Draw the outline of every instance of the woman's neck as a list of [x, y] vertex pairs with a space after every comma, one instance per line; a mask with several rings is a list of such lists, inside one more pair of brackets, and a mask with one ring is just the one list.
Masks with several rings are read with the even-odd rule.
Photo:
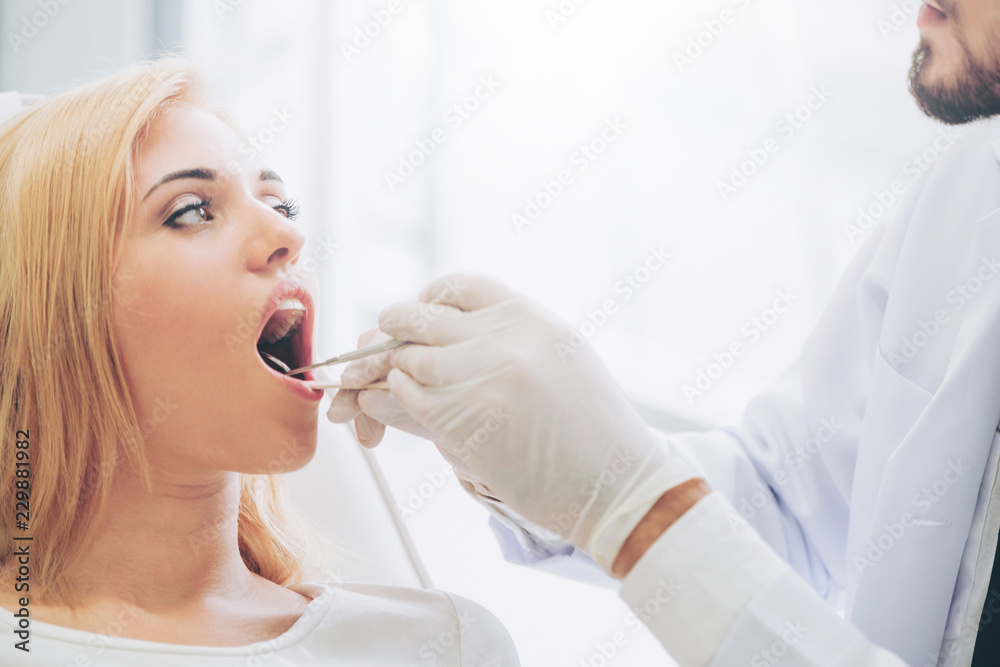
[[[134, 479], [118, 482], [96, 525], [93, 540], [72, 567], [69, 580], [74, 595], [73, 604], [67, 607], [66, 601], [31, 598], [32, 617], [37, 621], [97, 634], [174, 644], [209, 646], [242, 646], [276, 637], [289, 629], [305, 610], [309, 598], [252, 573], [242, 560], [238, 546], [239, 474], [227, 473], [197, 483], [156, 474], [151, 494]], [[0, 600], [7, 609], [16, 608], [17, 598], [0, 594]]]
[[85, 552], [73, 566], [70, 583], [80, 598], [99, 602], [124, 601], [150, 611], [179, 610], [201, 604], [208, 598], [238, 599], [245, 596], [257, 577], [248, 570], [239, 553], [237, 536], [240, 481], [237, 473], [220, 473], [216, 478], [193, 483], [189, 480], [172, 479], [166, 475], [155, 475], [151, 494], [133, 477], [116, 484], [108, 504], [97, 523], [94, 538]]

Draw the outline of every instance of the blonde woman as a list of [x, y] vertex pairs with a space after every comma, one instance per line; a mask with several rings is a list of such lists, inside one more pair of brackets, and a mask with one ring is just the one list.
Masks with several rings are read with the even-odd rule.
[[[0, 125], [0, 452], [0, 664], [5, 665], [397, 665], [518, 665], [510, 637], [496, 618], [474, 603], [442, 592], [359, 585], [341, 586], [307, 582], [307, 535], [284, 512], [271, 473], [304, 467], [315, 452], [320, 392], [270, 370], [258, 349], [268, 350], [294, 365], [310, 362], [316, 286], [297, 268], [304, 239], [294, 221], [298, 209], [279, 175], [239, 154], [240, 136], [222, 114], [205, 105], [194, 71], [180, 60], [166, 59], [141, 65], [43, 102]], [[233, 322], [260, 319], [254, 335], [240, 337]], [[30, 614], [30, 643], [18, 634]], [[30, 519], [30, 543], [16, 523]], [[31, 563], [27, 582], [18, 574], [25, 559]]]

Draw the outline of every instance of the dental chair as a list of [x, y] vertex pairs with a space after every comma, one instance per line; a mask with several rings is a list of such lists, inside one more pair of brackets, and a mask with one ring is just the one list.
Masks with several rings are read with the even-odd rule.
[[[315, 457], [305, 468], [285, 476], [286, 494], [299, 513], [335, 546], [327, 564], [328, 575], [315, 577], [320, 580], [332, 578], [339, 583], [365, 582], [389, 585], [430, 588], [431, 582], [414, 548], [394, 499], [373, 454], [360, 445], [352, 428], [331, 423], [321, 415], [318, 424], [318, 443]], [[0, 92], [0, 123], [45, 97], [12, 92]]]
[[372, 452], [360, 445], [351, 427], [333, 424], [325, 418], [325, 408], [321, 408], [316, 456], [304, 469], [286, 475], [286, 488], [289, 496], [302, 515], [336, 544], [343, 547], [344, 553], [332, 553], [328, 565], [333, 575], [343, 583], [366, 582], [401, 586], [431, 588], [431, 581], [414, 547], [392, 494]]

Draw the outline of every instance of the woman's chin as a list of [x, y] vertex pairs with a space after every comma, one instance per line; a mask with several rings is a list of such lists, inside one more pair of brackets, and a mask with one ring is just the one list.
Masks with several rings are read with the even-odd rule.
[[229, 434], [209, 461], [205, 461], [206, 466], [217, 469], [246, 474], [282, 474], [301, 469], [311, 461], [317, 449], [317, 420], [312, 420], [298, 429], [278, 428], [271, 430], [264, 428], [253, 431], [248, 430]]
[[314, 421], [312, 428], [305, 432], [300, 432], [295, 435], [290, 435], [280, 440], [284, 444], [267, 452], [264, 459], [255, 466], [254, 474], [282, 474], [296, 471], [304, 467], [311, 461], [315, 454], [317, 446], [317, 429]]

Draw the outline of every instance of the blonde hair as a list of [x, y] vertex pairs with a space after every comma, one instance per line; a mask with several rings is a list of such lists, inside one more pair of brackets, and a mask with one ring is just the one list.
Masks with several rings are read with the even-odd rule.
[[[193, 104], [226, 118], [205, 105], [197, 72], [186, 62], [172, 57], [140, 64], [39, 103], [0, 126], [0, 425], [0, 585], [11, 585], [18, 568], [14, 547], [30, 543], [13, 539], [30, 535], [31, 593], [38, 598], [71, 603], [74, 595], [68, 579], [73, 562], [87, 549], [118, 472], [128, 465], [150, 489], [150, 476], [142, 445], [143, 428], [133, 408], [111, 323], [113, 281], [131, 209], [137, 145], [157, 116], [175, 104]], [[242, 475], [238, 521], [239, 549], [248, 569], [280, 585], [292, 585], [303, 580], [305, 562], [320, 541], [285, 509], [279, 479], [269, 475]], [[30, 513], [27, 532], [15, 524], [18, 482], [30, 481]]]

